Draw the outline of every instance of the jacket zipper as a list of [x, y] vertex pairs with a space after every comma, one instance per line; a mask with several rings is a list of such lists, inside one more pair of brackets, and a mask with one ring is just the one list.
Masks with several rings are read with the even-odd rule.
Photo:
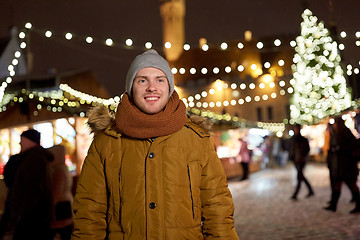
[[192, 206], [192, 210], [193, 220], [194, 218], [194, 207], [193, 196], [191, 183], [191, 179], [190, 174], [189, 165], [187, 165], [187, 170], [189, 182], [190, 191], [191, 201]]
[[119, 190], [119, 204], [120, 202], [119, 211], [119, 222], [121, 225], [121, 186], [120, 188], [121, 184], [120, 182], [121, 180], [121, 171], [119, 168], [118, 174]]

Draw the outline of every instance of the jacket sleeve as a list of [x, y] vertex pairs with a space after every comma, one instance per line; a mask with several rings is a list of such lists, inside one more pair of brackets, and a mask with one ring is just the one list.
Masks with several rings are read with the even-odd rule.
[[98, 145], [101, 139], [95, 137], [89, 149], [88, 154], [85, 159], [79, 179], [76, 190], [73, 207], [74, 211], [74, 227], [71, 240], [82, 239], [86, 240], [90, 239], [94, 240], [101, 239], [101, 240], [106, 239], [107, 233], [107, 223], [106, 219], [107, 213], [107, 189], [104, 170], [104, 164], [103, 159], [101, 156], [101, 152]]
[[229, 190], [224, 170], [220, 160], [217, 155], [210, 139], [208, 137], [207, 150], [207, 160], [203, 166], [201, 184], [200, 188], [201, 192], [201, 199], [203, 223], [203, 234], [207, 240], [213, 239], [232, 240], [239, 239], [234, 227], [234, 218], [233, 220], [234, 207], [231, 194]]

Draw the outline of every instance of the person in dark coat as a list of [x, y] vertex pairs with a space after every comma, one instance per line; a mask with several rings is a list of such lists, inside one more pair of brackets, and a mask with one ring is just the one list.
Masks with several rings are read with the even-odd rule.
[[10, 157], [4, 168], [4, 169], [3, 173], [5, 186], [6, 186], [8, 191], [6, 200], [5, 201], [5, 207], [0, 222], [0, 240], [4, 236], [7, 231], [8, 231], [7, 226], [9, 218], [9, 202], [11, 191], [14, 181], [17, 169], [22, 161], [23, 160], [22, 153], [18, 153], [20, 154], [15, 154], [11, 156]]
[[[327, 149], [326, 156], [326, 160], [329, 171], [329, 178], [330, 182], [331, 192], [333, 192], [334, 186], [334, 170], [338, 169], [337, 168], [337, 163], [335, 155], [331, 150], [330, 148], [331, 146], [331, 142], [329, 141], [333, 140], [334, 141], [335, 140], [334, 136], [331, 140], [331, 135], [332, 137], [335, 133], [334, 127], [333, 124], [328, 123], [326, 131], [327, 137], [325, 138], [329, 140], [325, 141], [327, 145], [326, 148]], [[328, 202], [331, 203], [331, 200]]]
[[352, 194], [353, 199], [356, 204], [355, 208], [349, 213], [360, 213], [360, 200], [359, 189], [356, 183], [359, 172], [357, 166], [357, 161], [353, 154], [355, 150], [356, 144], [356, 139], [350, 130], [345, 126], [344, 121], [341, 117], [336, 117], [334, 125], [334, 132], [330, 136], [330, 146], [328, 159], [328, 163], [331, 164], [330, 168], [330, 175], [332, 179], [332, 192], [330, 206], [323, 208], [330, 211], [337, 211], [337, 205], [341, 192], [341, 186], [343, 182], [348, 186]]
[[308, 139], [301, 135], [300, 131], [301, 127], [301, 125], [296, 124], [298, 125], [295, 125], [293, 130], [294, 134], [290, 140], [291, 147], [290, 145], [289, 160], [293, 161], [297, 171], [297, 184], [294, 192], [291, 198], [293, 200], [297, 200], [297, 195], [300, 189], [301, 185], [303, 181], [306, 185], [308, 189], [308, 193], [306, 197], [310, 197], [314, 195], [314, 192], [310, 184], [303, 174], [303, 171], [305, 167], [309, 151], [310, 151], [310, 147], [308, 141]]
[[[6, 205], [7, 216], [3, 223], [8, 235], [12, 235], [14, 240], [33, 239], [47, 240], [51, 239], [50, 231], [50, 227], [52, 216], [52, 197], [50, 171], [50, 162], [53, 161], [53, 155], [47, 150], [40, 146], [40, 133], [34, 129], [30, 129], [21, 133], [21, 152], [7, 164], [10, 164], [6, 174], [12, 174], [10, 178], [6, 181], [11, 183], [11, 187], [8, 194]], [[11, 175], [4, 175], [9, 177]]]

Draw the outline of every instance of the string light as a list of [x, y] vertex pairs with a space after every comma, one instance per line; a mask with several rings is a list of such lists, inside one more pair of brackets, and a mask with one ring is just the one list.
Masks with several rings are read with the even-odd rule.
[[228, 44], [224, 42], [223, 43], [222, 42], [220, 46], [222, 50], [226, 50], [228, 48]]
[[209, 45], [207, 44], [205, 44], [201, 47], [203, 51], [208, 51], [209, 49]]
[[93, 38], [89, 36], [87, 37], [86, 38], [86, 42], [90, 44], [91, 43], [93, 42]]
[[[60, 36], [62, 34], [54, 34], [54, 32], [50, 30], [44, 30], [36, 28], [34, 28], [30, 22], [29, 22], [25, 24], [25, 29], [26, 29], [33, 32], [40, 33], [44, 33], [44, 37], [46, 32], [48, 31], [51, 36], [56, 35]], [[66, 39], [71, 40], [77, 38], [87, 39], [88, 35], [87, 37], [84, 37], [79, 34], [72, 33], [68, 32], [65, 36]], [[229, 46], [226, 42], [222, 42], [219, 46], [220, 49], [226, 50], [230, 47]], [[279, 46], [282, 44], [281, 40], [277, 38], [273, 42], [274, 46]], [[339, 35], [342, 38], [348, 38], [347, 34], [345, 31], [341, 31]], [[239, 49], [242, 49], [246, 46], [241, 42], [237, 42], [239, 43], [235, 46]], [[257, 45], [258, 49], [262, 49], [264, 47], [264, 43], [258, 41]], [[187, 51], [191, 48], [189, 43], [185, 43], [187, 44], [184, 44], [183, 49]], [[296, 47], [296, 42], [297, 41], [293, 40], [289, 42], [291, 47]], [[204, 44], [202, 49], [206, 52], [209, 48], [209, 44]], [[360, 38], [360, 31], [358, 31], [353, 35], [355, 38]], [[164, 44], [166, 48], [171, 48], [171, 44], [172, 43], [168, 42]], [[91, 37], [94, 40], [89, 43], [96, 42], [104, 42], [99, 39], [96, 40]], [[105, 41], [105, 45], [109, 46], [109, 44]], [[127, 43], [126, 42], [124, 47], [128, 47]], [[139, 45], [138, 47], [134, 47], [137, 49], [141, 48]], [[150, 49], [152, 47], [146, 46], [146, 48]], [[121, 46], [121, 44], [116, 44], [116, 46]], [[131, 41], [134, 41], [129, 38]], [[114, 42], [113, 40], [113, 44], [114, 46]], [[133, 44], [132, 42], [131, 47]], [[85, 41], [88, 42], [87, 40]]]
[[[83, 38], [88, 44], [96, 42], [101, 44], [102, 40], [97, 40], [90, 36], [84, 37], [80, 35], [73, 33], [68, 32], [65, 36], [66, 39], [71, 40], [77, 38]], [[62, 35], [60, 34], [55, 34], [50, 30], [45, 31], [40, 29], [34, 28], [31, 23], [26, 23], [25, 28], [29, 31], [40, 33], [41, 32], [46, 33], [43, 35], [49, 38], [55, 35]], [[133, 46], [134, 43], [132, 39], [128, 38], [125, 42], [123, 48], [127, 48], [131, 46], [135, 49], [139, 49], [142, 47], [137, 46]], [[121, 43], [115, 44], [115, 41], [110, 38], [107, 38], [104, 43], [107, 46], [111, 46], [122, 47]], [[219, 48], [226, 51], [229, 47], [226, 42], [222, 42], [219, 47]], [[282, 43], [280, 39], [275, 39], [273, 43], [275, 47], [276, 46], [280, 46]], [[144, 45], [146, 49], [150, 49], [154, 46], [150, 42], [146, 42]], [[209, 51], [209, 45], [205, 43], [202, 47], [202, 51]], [[348, 38], [346, 31], [341, 31], [340, 36], [342, 38]], [[236, 47], [239, 49], [244, 49], [244, 44], [239, 41]], [[262, 49], [264, 47], [264, 43], [258, 41], [257, 45], [258, 49]], [[189, 42], [184, 45], [184, 50], [188, 51], [191, 48]], [[296, 48], [296, 42], [297, 41], [293, 40], [289, 42], [291, 47]], [[345, 49], [345, 45], [340, 42], [339, 47], [340, 51]], [[357, 31], [353, 36], [355, 35], [355, 39], [360, 38], [360, 31]], [[168, 42], [164, 44], [167, 49], [171, 48], [171, 44], [172, 43]], [[20, 46], [22, 49], [26, 49], [26, 43], [22, 42]], [[360, 46], [360, 41], [355, 41], [356, 46]], [[263, 66], [266, 68], [270, 68], [269, 63]], [[22, 32], [20, 37], [25, 38]], [[218, 70], [215, 70], [215, 75]], [[243, 69], [240, 67], [239, 70]], [[318, 18], [313, 18], [316, 19]]]
[[[71, 40], [79, 35], [72, 33], [67, 33], [65, 36], [66, 39]], [[83, 39], [89, 44], [95, 42], [101, 42], [99, 41], [95, 41], [95, 39], [89, 36]], [[114, 41], [109, 38], [104, 42], [108, 46], [115, 46]], [[25, 28], [31, 31], [35, 31], [38, 29], [34, 29], [31, 23], [26, 23]], [[133, 46], [133, 42], [130, 38], [125, 41], [126, 47]], [[274, 39], [274, 46], [279, 46], [282, 44], [280, 39]], [[225, 50], [229, 47], [227, 43], [223, 42], [220, 46], [221, 49]], [[192, 66], [188, 71], [192, 74], [195, 74], [198, 70]], [[4, 88], [2, 84], [2, 88], [0, 88], [0, 101], [4, 94], [5, 86]], [[52, 31], [48, 30], [48, 35], [44, 34], [48, 39], [54, 35], [55, 35]], [[245, 45], [240, 42], [236, 45], [238, 49], [243, 49]], [[240, 64], [237, 68], [238, 72], [244, 71], [245, 68]], [[153, 46], [150, 42], [145, 42], [145, 47], [149, 49]], [[184, 50], [188, 50], [192, 47], [187, 42], [184, 46]], [[258, 41], [257, 46], [260, 49], [264, 47], [264, 43]], [[228, 65], [225, 69], [225, 72], [230, 73], [232, 68]], [[14, 71], [10, 71], [10, 69], [12, 70], [15, 68], [10, 67], [9, 71], [9, 76], [15, 75]], [[216, 67], [212, 69], [215, 74], [219, 73], [220, 69]], [[208, 72], [207, 67], [200, 70], [204, 75]], [[206, 52], [209, 48], [209, 45], [205, 44], [202, 49]], [[22, 42], [20, 45], [22, 49], [26, 48], [26, 43]], [[25, 35], [23, 33], [19, 34], [19, 39], [24, 39]], [[240, 89], [245, 89], [247, 85], [244, 84], [240, 85]], [[265, 63], [263, 67], [270, 67], [270, 63]], [[293, 47], [295, 47], [294, 43], [296, 43], [295, 41], [291, 41], [290, 44]], [[360, 37], [360, 33], [358, 31], [355, 35], [356, 37]], [[12, 61], [12, 65], [15, 66], [17, 65], [16, 61]], [[178, 71], [173, 68], [172, 71], [176, 73], [173, 74], [177, 74]], [[169, 48], [171, 47], [171, 43], [167, 43]], [[292, 88], [288, 88], [288, 92], [291, 92]], [[284, 87], [284, 82], [279, 86]], [[180, 72], [186, 72], [185, 68]], [[230, 103], [234, 103], [234, 100], [230, 100]], [[11, 77], [7, 81], [11, 82]], [[277, 63], [280, 65], [283, 63], [279, 62]], [[344, 36], [344, 34], [342, 31], [341, 35]], [[281, 92], [285, 92], [282, 88]], [[346, 47], [343, 45], [343, 49]], [[94, 102], [98, 102], [95, 99]], [[345, 32], [345, 37], [347, 36]], [[200, 94], [203, 96], [203, 93]], [[264, 99], [264, 96], [261, 98]], [[102, 100], [105, 101], [105, 99]]]
[[[207, 98], [208, 94], [212, 95], [216, 94], [216, 91], [220, 92], [229, 85], [227, 83], [223, 83], [220, 79], [215, 82], [216, 88], [211, 88], [207, 91], [203, 91], [199, 93], [194, 94], [182, 99], [186, 105], [197, 100], [196, 104], [200, 102], [203, 107], [205, 108], [208, 106], [212, 108], [216, 106], [217, 107], [225, 104], [220, 105], [220, 103], [214, 103], [210, 102], [210, 103], [203, 101], [198, 101], [202, 98]], [[233, 106], [236, 105], [236, 101], [240, 106], [246, 102], [250, 102], [253, 100], [249, 95], [247, 98], [238, 100], [232, 99], [226, 100], [227, 102], [226, 104], [228, 107], [229, 103]], [[238, 84], [234, 83], [230, 83], [230, 87], [233, 91], [233, 97], [238, 98], [239, 94], [238, 90], [236, 90]], [[253, 99], [260, 102], [261, 99], [265, 101], [269, 99], [269, 95], [265, 94], [261, 97], [259, 96]], [[257, 86], [253, 83], [250, 83], [248, 88], [255, 91]], [[244, 91], [247, 87], [245, 83], [241, 83], [239, 86], [239, 88]], [[281, 80], [278, 84], [281, 88], [285, 87], [285, 81]], [[274, 92], [270, 94], [270, 98], [277, 98], [278, 94]], [[261, 89], [265, 89], [265, 83], [260, 83], [258, 87]], [[269, 82], [269, 87], [274, 88], [276, 83], [273, 82]], [[286, 92], [283, 88], [279, 92], [282, 97]], [[293, 88], [290, 87], [286, 90], [290, 93], [293, 93]], [[196, 105], [193, 102], [192, 105]]]
[[113, 41], [111, 38], [108, 38], [108, 40], [107, 38], [105, 42], [107, 46], [112, 46], [114, 42]]
[[[42, 102], [37, 105], [37, 109], [39, 110], [43, 109], [42, 103], [47, 105], [45, 109], [49, 111], [56, 112], [62, 112], [65, 104], [70, 108], [78, 108], [82, 105], [86, 104], [91, 105], [102, 104], [109, 107], [111, 111], [114, 110], [119, 102], [121, 98], [117, 96], [113, 98], [107, 99], [98, 98], [98, 97], [83, 93], [72, 88], [66, 84], [59, 84], [59, 90], [46, 91], [42, 92], [35, 91], [31, 91], [24, 89], [17, 93], [5, 94], [5, 89], [12, 81], [11, 76], [14, 76], [16, 70], [15, 66], [17, 66], [19, 61], [17, 60], [22, 56], [20, 51], [14, 51], [14, 57], [8, 67], [9, 75], [4, 82], [0, 85], [0, 112], [3, 112], [7, 110], [7, 105], [12, 101], [21, 103], [27, 99], [32, 99], [37, 98], [38, 102]], [[24, 32], [19, 34], [19, 39], [25, 39], [26, 36]], [[64, 36], [69, 40], [72, 38], [72, 35], [69, 33]], [[70, 98], [79, 99], [74, 101], [69, 99], [64, 96], [65, 92]], [[80, 112], [79, 116], [85, 117], [85, 112]], [[26, 25], [27, 28], [31, 28], [32, 26], [29, 22]], [[46, 36], [51, 37], [50, 31], [48, 31]], [[38, 115], [38, 111], [34, 111], [34, 115]], [[21, 42], [20, 46], [26, 42]]]

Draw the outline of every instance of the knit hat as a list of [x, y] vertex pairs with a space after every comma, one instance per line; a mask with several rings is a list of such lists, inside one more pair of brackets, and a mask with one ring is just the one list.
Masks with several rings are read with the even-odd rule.
[[26, 138], [39, 145], [40, 145], [40, 134], [37, 130], [31, 129], [24, 131], [21, 135], [22, 137], [26, 137]]
[[162, 71], [166, 76], [168, 81], [169, 87], [169, 96], [170, 98], [174, 90], [174, 77], [172, 73], [168, 63], [163, 57], [158, 54], [155, 50], [151, 49], [137, 56], [132, 63], [128, 71], [126, 78], [126, 88], [125, 86], [126, 91], [131, 98], [132, 93], [131, 93], [133, 82], [135, 77], [138, 72], [139, 71], [144, 68], [151, 67], [156, 68]]

